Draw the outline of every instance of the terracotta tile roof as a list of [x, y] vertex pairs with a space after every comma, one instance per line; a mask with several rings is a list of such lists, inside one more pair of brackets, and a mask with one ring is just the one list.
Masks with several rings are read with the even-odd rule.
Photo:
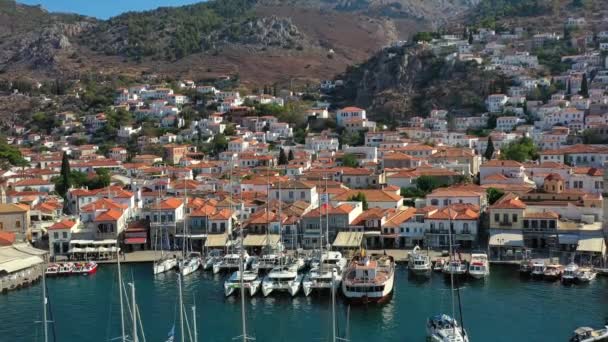
[[346, 112], [354, 112], [363, 111], [363, 109], [357, 107], [351, 106], [347, 107], [345, 107], [341, 109], [341, 111]]
[[231, 210], [227, 209], [222, 209], [214, 214], [209, 218], [212, 220], [229, 220], [233, 213]]
[[123, 211], [118, 209], [110, 209], [98, 215], [97, 216], [94, 221], [96, 222], [109, 221], [116, 221], [121, 218], [122, 214], [123, 216]]
[[556, 173], [549, 173], [544, 179], [545, 181], [560, 180], [564, 180], [562, 176]]
[[66, 219], [60, 221], [55, 223], [49, 227], [48, 226], [48, 230], [68, 229], [71, 229], [75, 224], [76, 226], [76, 222]]
[[34, 178], [32, 179], [25, 179], [17, 182], [13, 184], [15, 187], [20, 186], [31, 186], [46, 185], [50, 185], [51, 183], [52, 182], [42, 179], [38, 178]]
[[149, 207], [151, 208], [149, 209], [156, 210], [174, 210], [178, 208], [183, 204], [183, 200], [178, 198], [171, 197], [163, 200], [159, 203], [155, 203]]
[[334, 196], [331, 201], [348, 201], [348, 199], [361, 193], [363, 194], [368, 202], [392, 202], [401, 201], [402, 197], [391, 191], [372, 189], [364, 189], [358, 190], [350, 190], [342, 194]]
[[80, 208], [81, 211], [86, 212], [92, 212], [103, 209], [112, 209], [123, 210], [129, 207], [128, 206], [116, 202], [110, 199], [102, 198], [96, 201], [85, 205]]
[[504, 166], [509, 167], [519, 167], [523, 165], [523, 164], [513, 160], [500, 160], [494, 159], [496, 160], [490, 160], [480, 166], [483, 167], [500, 167]]
[[0, 231], [0, 246], [8, 246], [12, 245], [15, 241], [15, 233], [11, 232]]
[[335, 207], [322, 205], [320, 208], [313, 209], [303, 216], [308, 218], [315, 217], [319, 217], [321, 211], [321, 215], [345, 215], [351, 212], [355, 208], [348, 204], [342, 204]]
[[548, 212], [537, 212], [531, 213], [525, 212], [524, 214], [524, 218], [543, 219], [558, 219], [559, 215], [557, 213], [550, 211], [546, 211]]
[[0, 204], [0, 214], [20, 213], [24, 213], [28, 211], [29, 210], [29, 206], [18, 204]]
[[508, 193], [502, 196], [497, 202], [490, 207], [492, 209], [524, 209], [526, 208], [526, 204], [519, 199], [516, 194], [510, 193]]
[[396, 211], [391, 215], [387, 218], [387, 221], [384, 226], [387, 227], [397, 227], [402, 223], [407, 221], [411, 218], [417, 213], [417, 209], [415, 208], [408, 208], [404, 210], [398, 210]]
[[484, 179], [484, 181], [500, 181], [507, 180], [508, 178], [502, 174], [498, 173], [497, 173], [486, 176]]

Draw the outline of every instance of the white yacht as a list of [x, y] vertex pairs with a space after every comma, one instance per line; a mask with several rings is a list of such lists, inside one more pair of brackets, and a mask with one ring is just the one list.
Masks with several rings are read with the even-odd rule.
[[223, 258], [222, 253], [220, 250], [212, 250], [210, 251], [209, 251], [202, 264], [203, 270], [209, 270], [213, 268], [213, 265], [220, 261]]
[[608, 341], [608, 325], [601, 329], [596, 330], [592, 328], [588, 327], [583, 327], [577, 328], [574, 332], [573, 336], [570, 338], [570, 342], [585, 342], [604, 341]]
[[413, 273], [417, 275], [425, 275], [429, 276], [432, 270], [432, 263], [430, 257], [427, 255], [420, 253], [420, 249], [417, 245], [413, 250], [408, 257], [408, 269]]
[[471, 261], [469, 265], [468, 272], [473, 278], [480, 279], [487, 277], [490, 273], [490, 271], [487, 254], [482, 253], [472, 253], [471, 256]]
[[531, 275], [534, 277], [543, 277], [546, 269], [546, 265], [544, 261], [542, 260], [534, 260], [532, 263], [532, 268]]
[[[249, 291], [249, 295], [253, 297], [259, 289], [263, 280], [259, 279], [257, 271], [244, 271], [242, 280], [244, 288]], [[241, 280], [240, 271], [235, 271], [224, 283], [225, 296], [228, 297], [241, 287]]]
[[464, 328], [460, 327], [457, 321], [451, 317], [445, 314], [431, 317], [427, 321], [427, 327], [426, 325], [428, 339], [429, 341], [438, 342], [468, 342], [469, 340], [468, 336]]
[[201, 258], [200, 253], [196, 252], [191, 252], [188, 257], [180, 261], [179, 266], [179, 270], [182, 276], [185, 276], [190, 274], [194, 272], [200, 268], [201, 264]]
[[576, 281], [578, 273], [579, 267], [576, 263], [570, 263], [565, 267], [563, 272], [562, 274], [561, 281], [564, 283], [571, 283], [575, 281]]
[[462, 261], [454, 259], [446, 263], [443, 269], [443, 273], [446, 275], [454, 274], [455, 276], [459, 276], [467, 274], [466, 273], [468, 268], [466, 263]]
[[178, 259], [173, 256], [166, 256], [154, 262], [153, 269], [153, 273], [156, 274], [163, 273], [171, 270], [175, 268], [178, 264]]
[[316, 267], [311, 269], [309, 273], [304, 278], [302, 285], [304, 293], [307, 297], [315, 289], [321, 290], [326, 289], [331, 289], [333, 284], [334, 289], [338, 289], [342, 278], [342, 273], [347, 264], [347, 260], [343, 257], [341, 253], [336, 251], [327, 251], [322, 254], [320, 264]]
[[[228, 254], [224, 256], [221, 260], [213, 264], [213, 273], [215, 274], [219, 273], [223, 271], [227, 271], [237, 269], [239, 269], [240, 262], [240, 255], [235, 253], [236, 254]], [[250, 259], [250, 256], [245, 252], [243, 256], [245, 269], [246, 269]]]
[[580, 267], [577, 272], [576, 277], [577, 282], [582, 283], [587, 283], [591, 281], [596, 278], [597, 272], [590, 268], [584, 267]]
[[274, 291], [287, 291], [291, 296], [295, 296], [298, 292], [301, 286], [303, 276], [297, 273], [297, 265], [290, 265], [288, 266], [280, 266], [273, 268], [263, 280], [262, 285], [262, 292], [265, 297], [269, 295]]

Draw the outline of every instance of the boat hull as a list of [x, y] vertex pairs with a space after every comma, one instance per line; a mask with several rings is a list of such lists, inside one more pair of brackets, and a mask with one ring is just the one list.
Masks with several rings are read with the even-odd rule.
[[394, 273], [389, 277], [384, 284], [384, 287], [382, 291], [374, 292], [352, 292], [347, 290], [346, 282], [343, 282], [342, 287], [342, 291], [345, 298], [349, 303], [357, 304], [361, 304], [376, 303], [380, 304], [388, 302], [392, 297], [393, 293], [394, 277]]

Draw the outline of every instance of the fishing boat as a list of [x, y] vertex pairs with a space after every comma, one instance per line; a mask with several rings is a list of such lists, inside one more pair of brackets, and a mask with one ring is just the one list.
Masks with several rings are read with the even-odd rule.
[[220, 261], [223, 257], [222, 252], [219, 250], [210, 250], [205, 258], [202, 263], [202, 267], [204, 271], [213, 269], [213, 265]]
[[454, 259], [446, 263], [443, 269], [443, 274], [448, 275], [462, 276], [466, 274], [468, 269], [466, 262], [459, 260]]
[[433, 267], [433, 271], [436, 272], [443, 272], [443, 268], [445, 267], [446, 261], [445, 259], [439, 258], [435, 260]]
[[582, 327], [578, 328], [574, 331], [573, 335], [570, 339], [570, 342], [585, 342], [604, 341], [608, 341], [608, 325], [601, 329], [595, 329], [588, 327]]
[[[240, 259], [240, 254], [226, 254], [220, 261], [216, 262], [213, 266], [213, 274], [217, 274], [224, 271], [228, 271], [232, 270], [239, 269]], [[245, 251], [243, 256], [244, 260], [246, 266], [249, 262], [250, 257]], [[245, 265], [245, 269], [247, 268]]]
[[196, 252], [191, 252], [186, 258], [181, 260], [179, 264], [179, 270], [182, 276], [188, 275], [194, 272], [200, 268], [201, 264], [201, 258], [200, 253]]
[[596, 271], [590, 268], [584, 267], [582, 267], [577, 270], [576, 277], [576, 281], [579, 283], [587, 283], [595, 279], [597, 275]]
[[432, 264], [429, 256], [424, 254], [420, 253], [420, 247], [416, 246], [413, 250], [408, 257], [408, 268], [413, 274], [418, 275], [422, 275], [429, 276], [431, 272], [432, 268]]
[[576, 281], [578, 273], [579, 267], [576, 263], [570, 263], [564, 268], [563, 273], [561, 279], [562, 283], [571, 283]]
[[429, 341], [438, 342], [468, 342], [469, 340], [465, 330], [459, 326], [457, 321], [448, 315], [444, 314], [431, 317], [427, 321], [427, 327], [426, 325], [428, 339]]
[[531, 260], [527, 259], [520, 261], [519, 271], [520, 275], [524, 276], [528, 276], [531, 274], [533, 267], [533, 263]]
[[562, 275], [564, 268], [562, 265], [558, 264], [549, 264], [551, 265], [547, 265], [545, 270], [543, 274], [544, 279], [550, 281], [554, 281], [560, 279]]
[[316, 267], [311, 269], [307, 275], [304, 278], [302, 285], [304, 293], [307, 297], [313, 290], [320, 290], [331, 289], [333, 285], [336, 291], [338, 289], [342, 278], [342, 273], [347, 263], [347, 259], [343, 258], [341, 253], [336, 251], [325, 251], [321, 258], [321, 263]]
[[297, 271], [297, 266], [293, 265], [286, 266], [277, 266], [270, 271], [263, 280], [262, 285], [262, 292], [265, 297], [276, 291], [288, 292], [291, 296], [295, 296], [299, 292], [303, 277]]
[[360, 255], [356, 255], [347, 267], [342, 278], [342, 290], [346, 299], [352, 302], [359, 303], [382, 303], [388, 301], [393, 293], [395, 266], [395, 262], [392, 256], [384, 255], [376, 255], [366, 256], [364, 250]]
[[58, 273], [60, 275], [69, 275], [73, 273], [74, 265], [74, 263], [69, 262], [67, 263], [63, 263], [59, 264], [59, 268]]
[[226, 297], [231, 296], [236, 290], [241, 288], [241, 284], [245, 289], [249, 291], [249, 295], [253, 297], [259, 289], [262, 281], [258, 276], [258, 272], [251, 270], [249, 271], [244, 271], [242, 282], [241, 279], [241, 271], [236, 271], [232, 273], [231, 277], [224, 282], [224, 292]]
[[546, 269], [546, 265], [544, 261], [545, 260], [536, 260], [532, 261], [532, 268], [531, 273], [530, 271], [531, 276], [539, 278], [543, 277]]
[[482, 279], [490, 275], [490, 271], [487, 254], [481, 253], [473, 253], [471, 256], [471, 261], [468, 269], [469, 275], [476, 279]]

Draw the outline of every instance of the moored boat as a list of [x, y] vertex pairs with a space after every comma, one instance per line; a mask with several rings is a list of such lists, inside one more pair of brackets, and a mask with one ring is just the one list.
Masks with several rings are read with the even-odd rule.
[[[262, 280], [258, 278], [258, 273], [255, 271], [244, 271], [243, 274], [242, 283], [245, 290], [249, 291], [249, 295], [253, 297], [257, 292], [260, 287]], [[233, 294], [236, 290], [241, 288], [241, 271], [236, 271], [232, 273], [231, 277], [224, 282], [225, 297], [227, 297]]]
[[386, 255], [376, 255], [366, 256], [363, 254], [354, 257], [345, 271], [342, 280], [342, 290], [346, 299], [352, 302], [369, 303], [375, 302], [380, 303], [387, 301], [393, 293], [395, 265], [393, 257]]
[[178, 265], [178, 261], [176, 257], [168, 256], [154, 262], [153, 269], [153, 273], [156, 274], [163, 273], [174, 269]]
[[262, 292], [265, 297], [276, 291], [288, 292], [291, 296], [295, 296], [299, 292], [302, 281], [302, 275], [298, 274], [296, 265], [290, 265], [286, 266], [278, 266], [272, 269], [263, 280], [262, 285]]
[[443, 269], [443, 273], [446, 275], [454, 274], [456, 276], [461, 276], [466, 274], [468, 267], [466, 263], [460, 260], [455, 259], [451, 261], [447, 263], [446, 263]]
[[335, 251], [327, 251], [322, 254], [320, 264], [310, 270], [303, 279], [302, 286], [304, 293], [307, 297], [313, 290], [322, 290], [334, 288], [336, 290], [338, 289], [342, 279], [342, 273], [347, 263], [346, 259], [342, 257], [342, 253]]
[[597, 275], [596, 271], [590, 268], [584, 267], [585, 268], [580, 268], [577, 270], [576, 277], [576, 281], [579, 283], [587, 283], [595, 279]]
[[207, 253], [207, 254], [202, 263], [202, 267], [204, 271], [213, 269], [213, 265], [220, 261], [221, 261], [222, 257], [223, 257], [221, 251], [219, 250], [212, 250]]
[[576, 281], [577, 276], [579, 268], [579, 266], [575, 263], [569, 263], [564, 269], [561, 278], [562, 283], [571, 283], [575, 281]]
[[189, 256], [186, 258], [181, 260], [179, 266], [179, 270], [182, 276], [185, 276], [190, 274], [194, 272], [200, 268], [201, 264], [201, 260], [200, 253], [196, 252], [191, 252]]
[[544, 279], [550, 281], [554, 281], [560, 279], [562, 275], [564, 267], [562, 265], [558, 264], [551, 264], [546, 266], [546, 268], [543, 275]]
[[468, 269], [469, 275], [476, 279], [482, 279], [490, 275], [490, 270], [487, 255], [482, 253], [475, 253], [471, 255], [471, 261]]
[[439, 258], [435, 260], [433, 267], [433, 271], [436, 272], [443, 272], [443, 268], [445, 267], [446, 261], [445, 259]]
[[408, 268], [413, 274], [420, 275], [424, 275], [429, 276], [431, 272], [432, 268], [432, 264], [429, 256], [424, 254], [420, 253], [420, 249], [417, 245], [413, 250], [408, 257]]
[[47, 267], [45, 271], [45, 274], [50, 276], [55, 275], [56, 275], [60, 272], [59, 271], [60, 266], [57, 264], [52, 263], [52, 264], [47, 265]]
[[528, 259], [525, 259], [520, 262], [519, 271], [520, 275], [525, 276], [530, 276], [533, 269], [533, 263], [532, 261]]
[[[223, 271], [228, 271], [238, 269], [241, 261], [239, 254], [226, 254], [220, 261], [216, 262], [213, 266], [213, 273], [215, 274], [219, 273]], [[243, 257], [245, 269], [248, 263], [250, 258], [248, 254], [245, 252]]]
[[546, 269], [546, 265], [544, 261], [545, 260], [536, 260], [532, 261], [532, 268], [530, 274], [534, 277], [543, 277]]

